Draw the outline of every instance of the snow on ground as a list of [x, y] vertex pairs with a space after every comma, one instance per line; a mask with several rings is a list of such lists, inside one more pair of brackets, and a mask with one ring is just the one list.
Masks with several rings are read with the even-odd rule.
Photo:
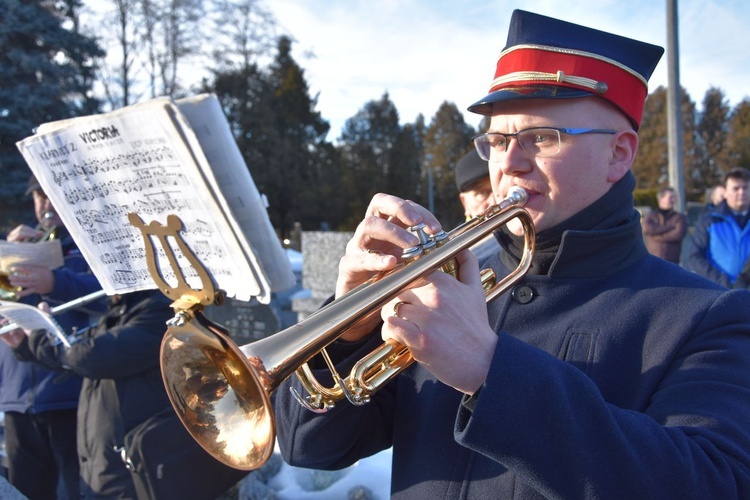
[[[293, 467], [282, 462], [279, 472], [269, 479], [267, 486], [273, 494], [269, 495], [279, 500], [344, 500], [351, 499], [374, 500], [386, 500], [390, 498], [390, 483], [392, 450], [388, 449], [373, 456], [361, 460], [349, 468], [339, 471], [318, 471]], [[280, 459], [277, 452], [274, 458]]]

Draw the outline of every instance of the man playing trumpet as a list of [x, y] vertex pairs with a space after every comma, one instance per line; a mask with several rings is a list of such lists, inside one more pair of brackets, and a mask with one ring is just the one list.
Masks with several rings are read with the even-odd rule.
[[[499, 58], [489, 94], [468, 109], [492, 117], [489, 131], [474, 138], [478, 154], [488, 161], [495, 199], [503, 199], [512, 186], [524, 187], [529, 196], [526, 207], [535, 224], [537, 250], [530, 271], [512, 290], [486, 305], [476, 258], [467, 250], [459, 255], [460, 280], [436, 271], [384, 307], [380, 316], [357, 326], [327, 349], [339, 373], [347, 373], [353, 364], [386, 338], [406, 345], [417, 361], [361, 407], [340, 403], [322, 416], [302, 409], [290, 395], [288, 385], [304, 390], [292, 377], [275, 394], [279, 446], [287, 463], [320, 469], [339, 469], [393, 446], [392, 497], [408, 499], [457, 498], [623, 498], [749, 498], [750, 492], [750, 297], [746, 291], [730, 291], [648, 254], [631, 194], [636, 180], [630, 171], [638, 148], [638, 132], [649, 78], [664, 51], [660, 47], [522, 11], [514, 11], [507, 46]], [[418, 243], [406, 228], [423, 222], [431, 234], [441, 229], [436, 217], [415, 203], [384, 194], [375, 195], [340, 263], [336, 297], [342, 296], [377, 273], [395, 268], [402, 250]], [[502, 276], [514, 269], [520, 258], [520, 227], [513, 220], [496, 235], [504, 251], [482, 263]], [[322, 379], [327, 371], [316, 359], [311, 366]]]

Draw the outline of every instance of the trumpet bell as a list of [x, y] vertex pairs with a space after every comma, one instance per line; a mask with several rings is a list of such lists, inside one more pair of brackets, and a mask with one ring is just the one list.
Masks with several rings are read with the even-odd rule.
[[9, 275], [5, 272], [0, 272], [0, 300], [11, 301], [17, 301], [19, 298], [18, 294], [21, 290], [21, 287], [16, 287], [10, 284], [9, 279]]
[[170, 399], [181, 421], [193, 438], [212, 456], [227, 465], [242, 470], [253, 470], [263, 465], [271, 456], [275, 443], [275, 426], [270, 399], [258, 372], [225, 332], [204, 318], [199, 312], [191, 320], [170, 325], [161, 348], [162, 376]]

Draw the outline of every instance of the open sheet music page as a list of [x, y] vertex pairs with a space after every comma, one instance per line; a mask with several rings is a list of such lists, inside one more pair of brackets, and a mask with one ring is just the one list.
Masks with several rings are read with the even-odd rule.
[[50, 334], [55, 336], [61, 343], [67, 346], [70, 345], [61, 327], [54, 319], [52, 315], [41, 310], [33, 306], [16, 302], [0, 301], [0, 318], [7, 320], [9, 323], [13, 323], [18, 327], [31, 331], [39, 329], [47, 330]]
[[[239, 244], [244, 237], [235, 231], [236, 225], [228, 220], [233, 216], [223, 208], [225, 203], [215, 190], [219, 188], [212, 180], [211, 169], [190, 126], [170, 99], [160, 98], [104, 114], [78, 118], [42, 125], [37, 134], [18, 143], [20, 150], [108, 295], [155, 288], [156, 284], [148, 272], [144, 244], [139, 230], [129, 224], [127, 214], [132, 211], [147, 223], [155, 220], [164, 225], [168, 214], [177, 215], [184, 223], [182, 237], [214, 279], [216, 285], [230, 296], [244, 301], [254, 297], [265, 304], [270, 300], [271, 284], [249, 244]], [[180, 269], [192, 288], [203, 289], [197, 274], [175, 247]], [[164, 279], [171, 284], [175, 282], [173, 273], [160, 250], [159, 265]], [[268, 217], [264, 209], [261, 216]]]
[[295, 285], [295, 278], [285, 252], [268, 217], [266, 208], [233, 136], [228, 123], [218, 100], [214, 94], [203, 94], [175, 101], [182, 115], [189, 122], [205, 156], [211, 167], [205, 174], [210, 186], [215, 186], [216, 196], [224, 211], [230, 213], [229, 222], [238, 234], [238, 240], [242, 246], [249, 245], [253, 248], [244, 247], [247, 253], [258, 258], [260, 262], [255, 263], [264, 271], [270, 282], [272, 291], [285, 290]]

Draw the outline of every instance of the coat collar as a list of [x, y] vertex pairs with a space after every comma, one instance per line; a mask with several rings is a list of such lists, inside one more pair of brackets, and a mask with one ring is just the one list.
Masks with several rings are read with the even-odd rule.
[[563, 234], [561, 244], [554, 260], [548, 272], [549, 277], [566, 278], [586, 278], [614, 274], [623, 270], [642, 258], [648, 253], [643, 241], [640, 222], [638, 212], [634, 210], [628, 223], [608, 229], [600, 230], [578, 231], [569, 230]]
[[[559, 225], [537, 234], [537, 251], [530, 274], [546, 275], [559, 278], [582, 278], [614, 273], [625, 268], [648, 253], [643, 241], [639, 213], [635, 210], [632, 195], [636, 178], [629, 172], [625, 177], [615, 184], [610, 191], [588, 207]], [[515, 268], [520, 256], [520, 239], [504, 231], [498, 238], [504, 250], [500, 256], [507, 268]]]

